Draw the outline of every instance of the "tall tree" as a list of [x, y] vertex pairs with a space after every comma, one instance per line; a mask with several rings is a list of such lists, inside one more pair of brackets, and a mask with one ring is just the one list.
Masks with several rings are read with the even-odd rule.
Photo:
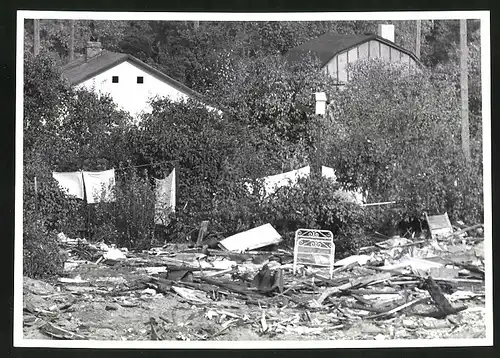
[[418, 59], [419, 58], [421, 57], [420, 50], [421, 52], [421, 20], [416, 20], [417, 29], [416, 30], [416, 48], [415, 53]]
[[462, 139], [462, 148], [466, 163], [469, 164], [471, 159], [470, 147], [469, 126], [468, 85], [468, 57], [467, 34], [467, 20], [465, 19], [460, 20], [460, 76], [461, 98], [461, 125], [462, 129], [461, 133]]
[[39, 54], [40, 50], [40, 21], [39, 19], [35, 19], [33, 20], [34, 24], [34, 42], [33, 40], [34, 45], [33, 47], [35, 56]]

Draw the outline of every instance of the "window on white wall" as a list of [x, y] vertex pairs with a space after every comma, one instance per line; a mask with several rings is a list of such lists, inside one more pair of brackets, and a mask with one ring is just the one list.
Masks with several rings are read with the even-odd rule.
[[119, 77], [117, 76], [112, 76], [112, 83], [118, 83], [119, 81]]
[[137, 83], [139, 84], [143, 84], [144, 82], [144, 77], [142, 76], [137, 76]]

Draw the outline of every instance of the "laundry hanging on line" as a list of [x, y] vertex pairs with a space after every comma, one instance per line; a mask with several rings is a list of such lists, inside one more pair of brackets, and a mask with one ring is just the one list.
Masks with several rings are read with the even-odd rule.
[[80, 199], [84, 199], [84, 189], [82, 173], [81, 171], [79, 172], [53, 172], [52, 174], [54, 179], [56, 179], [60, 187], [65, 191], [67, 195], [73, 196]]
[[[276, 190], [284, 186], [295, 186], [299, 178], [304, 178], [309, 176], [311, 172], [310, 166], [305, 166], [305, 167], [295, 170], [262, 178], [263, 180], [264, 187], [261, 192], [266, 197], [276, 192]], [[366, 198], [360, 190], [354, 191], [348, 191], [340, 189], [336, 193], [346, 201], [353, 202], [362, 205]], [[332, 180], [336, 183], [337, 179], [334, 168], [322, 166], [321, 171], [323, 177]], [[251, 193], [253, 192], [253, 187], [251, 183], [247, 182], [245, 185], [248, 191]]]
[[158, 179], [154, 178], [155, 182], [155, 194], [156, 198], [155, 205], [155, 224], [160, 225], [168, 225], [168, 213], [175, 211], [176, 191], [176, 178], [175, 167], [167, 178], [162, 179]]
[[111, 202], [115, 201], [114, 191], [115, 183], [115, 169], [96, 172], [83, 171], [75, 172], [67, 172], [63, 173], [59, 172], [53, 172], [53, 177], [57, 180], [60, 187], [68, 194], [83, 200], [86, 195], [87, 203], [107, 202]]
[[115, 169], [105, 170], [107, 171], [93, 172], [83, 171], [83, 178], [85, 187], [85, 191], [88, 203], [107, 202], [111, 202], [115, 201], [114, 191], [115, 183]]

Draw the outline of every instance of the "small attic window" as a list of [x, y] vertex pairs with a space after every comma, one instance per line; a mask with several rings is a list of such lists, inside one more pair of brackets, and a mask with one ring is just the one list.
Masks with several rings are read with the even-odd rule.
[[112, 76], [112, 83], [118, 83], [119, 81], [119, 77], [117, 76]]
[[144, 77], [142, 76], [137, 76], [137, 83], [139, 84], [143, 84], [144, 82]]

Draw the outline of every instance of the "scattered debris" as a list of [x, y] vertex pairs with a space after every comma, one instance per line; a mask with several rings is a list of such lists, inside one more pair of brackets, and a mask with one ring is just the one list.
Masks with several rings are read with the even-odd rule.
[[126, 254], [125, 256], [124, 252], [119, 249], [111, 247], [105, 252], [103, 256], [105, 260], [117, 261], [120, 260], [126, 259]]
[[[314, 230], [301, 230], [300, 240], [307, 238], [315, 246], [296, 245], [293, 253], [288, 250], [252, 251], [262, 245], [281, 240], [269, 224], [234, 236], [222, 246], [228, 251], [168, 244], [162, 247], [139, 252], [121, 250], [105, 244], [71, 243], [71, 239], [61, 237], [64, 245], [76, 246], [67, 262], [72, 270], [50, 284], [24, 277], [23, 329], [33, 337], [50, 337], [56, 339], [204, 340], [233, 339], [300, 339], [304, 336], [315, 336], [326, 339], [345, 337], [379, 339], [418, 337], [433, 337], [439, 332], [456, 337], [465, 337], [467, 329], [465, 322], [479, 326], [484, 325], [484, 240], [465, 234], [458, 243], [443, 236], [426, 239], [393, 237], [373, 245], [368, 254], [359, 253], [335, 262], [331, 233]], [[120, 264], [110, 265], [107, 261], [116, 260]], [[304, 257], [296, 253], [307, 252]]]

